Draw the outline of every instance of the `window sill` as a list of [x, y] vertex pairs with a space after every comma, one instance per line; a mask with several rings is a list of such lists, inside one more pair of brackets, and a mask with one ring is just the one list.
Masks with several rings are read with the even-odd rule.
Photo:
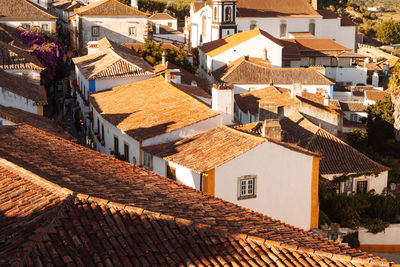
[[238, 197], [238, 200], [243, 200], [247, 199], [256, 198], [256, 195], [247, 195], [249, 196], [244, 196]]

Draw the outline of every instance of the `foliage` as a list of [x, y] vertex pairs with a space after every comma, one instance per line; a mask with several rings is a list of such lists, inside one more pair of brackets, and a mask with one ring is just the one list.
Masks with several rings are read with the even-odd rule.
[[157, 43], [153, 41], [147, 40], [146, 41], [144, 48], [139, 50], [138, 53], [142, 57], [153, 66], [161, 63], [163, 50], [166, 54], [166, 60], [193, 73], [195, 72], [194, 66], [186, 59], [185, 52], [182, 48], [176, 49], [164, 49], [161, 43]]
[[22, 41], [30, 47], [34, 47], [33, 55], [39, 59], [39, 60], [45, 68], [41, 73], [41, 80], [45, 86], [59, 80], [66, 76], [68, 74], [69, 68], [65, 64], [63, 59], [65, 52], [64, 46], [59, 42], [55, 36], [44, 33], [41, 29], [37, 28], [33, 28], [33, 29], [21, 31], [19, 36]]
[[382, 22], [377, 31], [377, 36], [380, 41], [384, 43], [390, 43], [390, 44], [399, 42], [400, 40], [400, 22], [391, 19]]
[[167, 9], [175, 14], [181, 20], [185, 18], [185, 16], [188, 16], [190, 11], [190, 6], [191, 2], [187, 0], [174, 0], [176, 1], [169, 2], [167, 6]]
[[368, 140], [368, 133], [359, 129], [355, 129], [351, 131], [351, 132], [347, 134], [346, 139], [347, 143], [362, 153], [367, 155], [369, 156], [373, 155], [373, 148], [369, 145]]
[[353, 229], [357, 229], [360, 227], [368, 228], [369, 232], [376, 233], [383, 231], [391, 223], [397, 223], [400, 215], [400, 197], [395, 198], [391, 196], [387, 196], [382, 194], [366, 193], [351, 194], [349, 195], [345, 193], [337, 194], [333, 189], [328, 189], [326, 185], [321, 185], [319, 190], [320, 210], [327, 218], [323, 218], [324, 221], [329, 221], [340, 223], [341, 227], [347, 227]]
[[130, 6], [131, 4], [131, 0], [117, 0], [120, 2], [126, 5]]
[[151, 13], [159, 12], [163, 12], [166, 8], [167, 7], [167, 3], [166, 0], [139, 0], [138, 3], [139, 10]]

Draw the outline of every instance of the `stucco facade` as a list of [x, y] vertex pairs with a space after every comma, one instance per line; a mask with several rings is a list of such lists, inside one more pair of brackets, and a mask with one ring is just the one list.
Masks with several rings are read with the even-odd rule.
[[43, 115], [43, 106], [38, 106], [34, 101], [13, 93], [5, 89], [0, 87], [0, 105], [17, 108], [28, 112], [36, 114]]

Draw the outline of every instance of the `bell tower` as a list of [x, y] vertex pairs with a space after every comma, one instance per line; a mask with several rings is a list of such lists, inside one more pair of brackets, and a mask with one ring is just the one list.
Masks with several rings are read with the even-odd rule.
[[216, 40], [237, 33], [236, 14], [237, 13], [236, 8], [236, 0], [212, 0], [212, 40]]

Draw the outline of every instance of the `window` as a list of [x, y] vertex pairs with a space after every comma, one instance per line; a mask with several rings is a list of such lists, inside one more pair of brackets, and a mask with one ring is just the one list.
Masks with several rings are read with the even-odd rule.
[[104, 130], [104, 126], [102, 123], [101, 128], [101, 139], [104, 140], [105, 139]]
[[225, 8], [225, 21], [226, 21], [230, 22], [232, 19], [232, 8], [229, 6]]
[[91, 29], [92, 37], [96, 37], [100, 35], [100, 27], [98, 26], [92, 26]]
[[316, 63], [316, 58], [314, 57], [310, 57], [309, 60], [309, 66], [314, 66]]
[[331, 60], [331, 66], [338, 66], [338, 59], [334, 57], [332, 57]]
[[114, 155], [117, 156], [119, 155], [119, 140], [117, 136], [114, 136]]
[[97, 118], [97, 131], [99, 135], [100, 133], [100, 125], [99, 118]]
[[124, 159], [125, 161], [129, 161], [129, 144], [125, 143], [124, 144]]
[[151, 171], [152, 169], [152, 155], [144, 151], [143, 152], [143, 167], [146, 169]]
[[136, 36], [136, 27], [129, 27], [129, 36]]
[[207, 19], [205, 15], [202, 17], [202, 35], [203, 41], [205, 37], [206, 39], [206, 31], [207, 33], [206, 28], [207, 23], [206, 25], [206, 23]]
[[309, 33], [310, 33], [314, 35], [315, 35], [315, 21], [313, 20], [311, 20], [309, 24]]
[[168, 165], [167, 168], [167, 178], [171, 179], [175, 181], [176, 181], [176, 168], [172, 167]]
[[43, 31], [46, 32], [50, 31], [49, 30], [49, 24], [42, 24], [41, 26]]
[[369, 181], [357, 181], [356, 190], [357, 193], [365, 193], [367, 192], [368, 182]]
[[285, 37], [286, 35], [287, 30], [287, 26], [286, 21], [281, 21], [280, 30], [280, 37]]
[[24, 23], [23, 25], [22, 23], [22, 28], [26, 29], [30, 29], [31, 27], [31, 25], [26, 23]]
[[172, 27], [172, 25], [173, 27], [172, 22], [168, 22], [168, 27]]
[[214, 21], [217, 21], [218, 19], [218, 11], [217, 7], [214, 7]]
[[357, 121], [358, 119], [358, 118], [357, 114], [351, 114], [351, 121]]
[[252, 175], [247, 175], [239, 178], [238, 189], [238, 200], [251, 198], [255, 198], [256, 196], [256, 176]]
[[250, 22], [250, 30], [252, 30], [256, 28], [257, 26], [257, 22], [254, 20]]

